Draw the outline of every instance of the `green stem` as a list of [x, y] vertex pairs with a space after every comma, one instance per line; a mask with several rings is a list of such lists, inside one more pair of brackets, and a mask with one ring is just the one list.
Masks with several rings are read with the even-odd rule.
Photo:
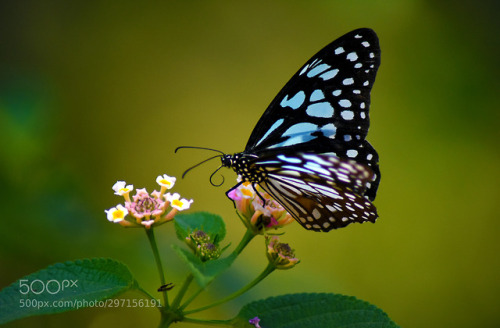
[[[166, 282], [162, 264], [154, 234], [153, 228], [152, 227], [149, 229], [145, 229], [151, 247], [153, 252], [158, 272], [160, 278], [160, 282], [162, 286], [166, 284]], [[163, 291], [164, 304], [164, 308], [167, 309], [169, 308], [168, 296], [166, 291]]]
[[190, 273], [186, 278], [181, 288], [173, 301], [171, 305], [171, 308], [175, 310], [179, 305], [182, 300], [182, 299], [189, 287], [189, 286], [193, 280], [194, 276]]
[[230, 295], [216, 302], [206, 306], [196, 309], [189, 311], [184, 312], [185, 315], [202, 311], [219, 305], [227, 302], [243, 294], [256, 285], [266, 277], [272, 272], [274, 271], [276, 267], [273, 263], [268, 263], [267, 267], [263, 270], [261, 274], [246, 286]]
[[252, 230], [248, 229], [247, 229], [242, 239], [238, 245], [234, 250], [232, 254], [237, 255], [239, 255], [252, 239], [256, 236], [254, 232]]
[[183, 310], [201, 293], [204, 289], [205, 288], [199, 288], [196, 292], [189, 297], [188, 300], [185, 301], [179, 309], [182, 311]]
[[137, 286], [137, 290], [138, 290], [150, 299], [156, 301], [157, 299], [148, 292], [138, 285]]
[[193, 323], [207, 325], [226, 325], [231, 326], [231, 320], [204, 320], [200, 319], [188, 318], [184, 317], [183, 321]]

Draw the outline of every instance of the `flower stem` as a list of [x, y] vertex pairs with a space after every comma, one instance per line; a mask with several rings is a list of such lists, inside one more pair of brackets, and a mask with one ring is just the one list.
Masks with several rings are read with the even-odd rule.
[[243, 294], [249, 290], [256, 285], [266, 277], [272, 272], [274, 271], [276, 267], [273, 263], [268, 263], [267, 267], [262, 271], [262, 273], [246, 286], [230, 295], [216, 302], [206, 306], [196, 309], [189, 311], [184, 312], [185, 315], [202, 311], [219, 305], [227, 302]]
[[204, 290], [204, 288], [202, 287], [199, 288], [199, 289], [186, 300], [179, 309], [182, 311], [184, 309]]
[[255, 234], [252, 230], [248, 229], [247, 229], [242, 239], [238, 245], [234, 250], [233, 253], [235, 255], [239, 255], [248, 244], [255, 236]]
[[189, 286], [193, 280], [194, 276], [190, 273], [186, 278], [181, 288], [177, 294], [171, 305], [171, 308], [175, 310], [179, 305], [182, 300], [182, 299], [189, 287]]
[[154, 301], [158, 300], [154, 297], [148, 292], [138, 285], [137, 286], [138, 291], [139, 291], [150, 299], [150, 300]]
[[[162, 286], [166, 284], [165, 277], [162, 264], [154, 234], [153, 228], [152, 227], [149, 229], [145, 229], [150, 245], [152, 249], [156, 264], [158, 272], [160, 278], [160, 282]], [[169, 306], [167, 291], [163, 291], [164, 304], [164, 308], [168, 310]]]
[[185, 317], [183, 320], [184, 322], [188, 322], [192, 323], [208, 325], [225, 325], [230, 326], [232, 325], [231, 320], [204, 320], [200, 319], [188, 318]]

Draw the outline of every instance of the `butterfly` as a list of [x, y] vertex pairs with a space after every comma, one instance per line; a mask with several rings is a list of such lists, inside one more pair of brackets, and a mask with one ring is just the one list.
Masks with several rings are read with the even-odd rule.
[[378, 37], [372, 29], [362, 28], [347, 33], [326, 46], [305, 63], [292, 77], [270, 104], [256, 125], [243, 152], [213, 156], [221, 158], [222, 167], [232, 168], [242, 179], [232, 190], [246, 181], [257, 184], [280, 204], [307, 230], [324, 231], [344, 227], [353, 222], [375, 222], [378, 216], [377, 211], [372, 202], [375, 198], [380, 181], [379, 158], [377, 152], [366, 139], [369, 126], [370, 93], [380, 64], [380, 51]]

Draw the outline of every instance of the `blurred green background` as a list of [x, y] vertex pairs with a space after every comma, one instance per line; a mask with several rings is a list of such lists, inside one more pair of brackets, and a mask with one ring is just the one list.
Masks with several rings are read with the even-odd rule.
[[[284, 240], [292, 245], [302, 262], [293, 270], [276, 273], [246, 295], [199, 318], [230, 318], [247, 302], [269, 296], [297, 292], [333, 292], [356, 296], [380, 307], [402, 327], [498, 327], [500, 201], [500, 113], [498, 104], [500, 40], [499, 1], [259, 1], [249, 3], [224, 1], [101, 2], [47, 1], [1, 1], [0, 6], [0, 177], [1, 192], [0, 259], [0, 289], [27, 274], [56, 262], [89, 257], [112, 257], [125, 262], [144, 287], [154, 293], [159, 284], [146, 236], [139, 228], [126, 230], [107, 221], [103, 211], [121, 201], [110, 188], [119, 179], [140, 187], [156, 189], [155, 176], [165, 173], [179, 177], [185, 169], [212, 154], [201, 151], [172, 152], [177, 145], [193, 145], [217, 148], [229, 153], [241, 151], [258, 119], [277, 92], [308, 58], [329, 42], [355, 28], [371, 27], [379, 34], [383, 60], [372, 94], [370, 141], [380, 153], [382, 180], [376, 203], [380, 216], [376, 224], [355, 225], [328, 233], [307, 232], [297, 224], [287, 227]], [[192, 210], [207, 210], [225, 217], [231, 243], [236, 244], [244, 231], [224, 193], [232, 184], [234, 172], [222, 171], [227, 181], [222, 188], [211, 187], [207, 178], [219, 164], [211, 161], [178, 181], [174, 190], [195, 201]], [[154, 309], [88, 309], [52, 316], [30, 318], [9, 324], [5, 327], [61, 327], [156, 326], [160, 317]], [[254, 278], [266, 264], [262, 238], [252, 243], [230, 271], [210, 287], [195, 306], [230, 293]], [[173, 227], [167, 224], [157, 231], [169, 280], [179, 286], [187, 269], [172, 253]], [[140, 298], [139, 293], [129, 293], [123, 297]]]

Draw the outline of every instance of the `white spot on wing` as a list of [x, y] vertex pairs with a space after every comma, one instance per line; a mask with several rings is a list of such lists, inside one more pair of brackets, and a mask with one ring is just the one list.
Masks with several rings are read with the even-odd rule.
[[327, 80], [331, 79], [337, 75], [339, 71], [338, 69], [335, 69], [327, 71], [319, 76], [322, 79], [326, 81]]
[[340, 54], [344, 52], [344, 48], [343, 47], [339, 47], [335, 49], [335, 53], [336, 55]]
[[356, 61], [358, 58], [358, 56], [356, 52], [352, 52], [347, 55], [347, 59], [351, 61]]
[[351, 149], [347, 151], [347, 156], [351, 158], [353, 158], [357, 156], [358, 155], [358, 151], [353, 149]]
[[321, 102], [319, 103], [315, 103], [308, 106], [306, 112], [308, 115], [314, 117], [329, 118], [333, 117], [334, 112], [333, 108], [329, 102]]
[[354, 117], [354, 112], [349, 110], [345, 110], [341, 112], [341, 115], [344, 120], [352, 120]]
[[353, 78], [347, 78], [342, 81], [343, 85], [352, 85], [354, 82]]
[[341, 107], [347, 108], [351, 107], [351, 102], [347, 99], [342, 99], [338, 102]]

